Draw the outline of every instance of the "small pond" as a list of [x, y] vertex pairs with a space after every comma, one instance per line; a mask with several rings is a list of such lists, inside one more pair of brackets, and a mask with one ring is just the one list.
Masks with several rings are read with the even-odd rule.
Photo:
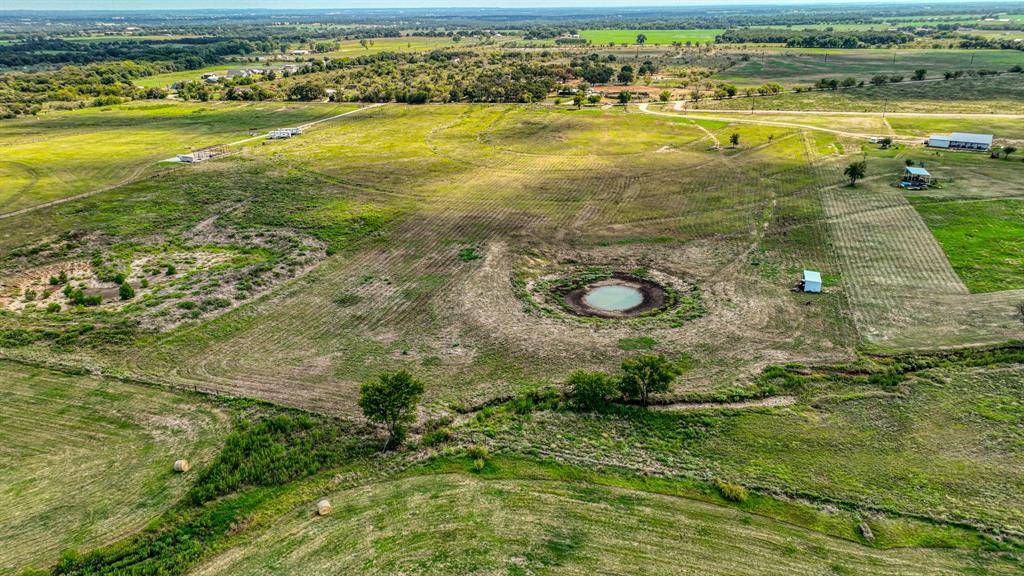
[[617, 312], [631, 309], [641, 304], [645, 300], [641, 290], [631, 286], [613, 284], [594, 287], [584, 295], [583, 302], [588, 306], [598, 310]]

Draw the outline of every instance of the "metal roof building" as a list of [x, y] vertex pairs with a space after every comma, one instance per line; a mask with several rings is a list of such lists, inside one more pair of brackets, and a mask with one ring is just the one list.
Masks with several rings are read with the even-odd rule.
[[940, 134], [932, 135], [926, 144], [931, 147], [954, 149], [973, 150], [986, 150], [990, 149], [993, 141], [993, 136], [989, 134], [981, 134], [954, 132], [947, 135]]

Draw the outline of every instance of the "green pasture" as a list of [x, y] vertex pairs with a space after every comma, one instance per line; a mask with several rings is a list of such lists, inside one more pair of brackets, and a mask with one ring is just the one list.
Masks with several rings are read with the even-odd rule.
[[295, 125], [330, 116], [351, 109], [352, 105], [275, 103], [203, 103], [185, 104], [168, 103], [140, 103], [42, 115], [38, 117], [5, 121], [0, 141], [6, 153], [0, 163], [0, 174], [7, 176], [0, 181], [0, 211], [7, 212], [113, 185], [137, 178], [155, 163], [183, 152], [216, 144], [225, 144], [248, 137], [250, 127], [262, 132], [277, 127]]
[[697, 42], [704, 43], [713, 42], [716, 36], [722, 33], [724, 29], [701, 29], [665, 30], [616, 29], [593, 29], [580, 31], [579, 35], [597, 45], [612, 43], [619, 44], [635, 44], [637, 35], [643, 34], [647, 37], [646, 44], [671, 44], [675, 42]]
[[784, 85], [809, 85], [822, 78], [842, 79], [849, 76], [867, 81], [876, 74], [903, 74], [908, 80], [916, 69], [926, 69], [928, 78], [941, 78], [943, 72], [972, 69], [993, 69], [1003, 71], [1015, 65], [1024, 65], [1024, 52], [1005, 50], [858, 49], [849, 50], [756, 48], [751, 47], [741, 52], [750, 58], [715, 76], [715, 78], [739, 84], [759, 84], [765, 82], [778, 82]]
[[316, 55], [329, 58], [343, 58], [374, 54], [387, 51], [394, 52], [406, 52], [423, 51], [455, 46], [472, 46], [475, 42], [473, 38], [466, 38], [457, 44], [448, 37], [404, 37], [400, 38], [374, 38], [371, 45], [363, 47], [358, 40], [341, 40], [339, 49]]
[[722, 576], [765, 574], [765, 566], [782, 567], [790, 574], [942, 574], [977, 569], [989, 574], [1011, 574], [1018, 567], [1009, 559], [959, 550], [875, 549], [855, 540], [832, 537], [758, 514], [677, 495], [674, 483], [595, 473], [586, 469], [520, 458], [496, 457], [475, 473], [466, 459], [438, 462], [389, 479], [325, 493], [336, 506], [331, 516], [315, 517], [305, 502], [284, 515], [261, 534], [252, 535], [238, 549], [209, 559], [192, 573], [199, 575], [251, 575], [272, 571], [277, 574], [340, 573], [352, 571], [374, 574], [604, 574], [633, 573], [642, 565], [644, 574], [660, 575], [697, 573]]
[[1008, 75], [957, 79], [948, 81], [891, 83], [880, 86], [870, 85], [830, 91], [810, 91], [799, 93], [784, 93], [776, 96], [758, 97], [753, 102], [748, 98], [727, 99], [718, 101], [707, 99], [701, 101], [700, 109], [750, 110], [752, 104], [756, 110], [798, 110], [862, 112], [949, 113], [1016, 114], [1024, 113], [1024, 74], [1006, 74]]
[[175, 459], [186, 459], [201, 467], [219, 450], [220, 439], [228, 432], [228, 416], [206, 402], [162, 390], [93, 377], [67, 375], [0, 361], [0, 442], [3, 446], [0, 468], [0, 574], [15, 574], [28, 567], [42, 568], [56, 561], [60, 552], [68, 548], [90, 548], [122, 538], [143, 528], [149, 520], [174, 504], [188, 488], [190, 476], [172, 472]]
[[915, 207], [943, 248], [953, 267], [972, 293], [991, 292], [1024, 288], [1024, 200], [992, 199], [969, 201], [930, 201], [927, 197], [912, 198]]

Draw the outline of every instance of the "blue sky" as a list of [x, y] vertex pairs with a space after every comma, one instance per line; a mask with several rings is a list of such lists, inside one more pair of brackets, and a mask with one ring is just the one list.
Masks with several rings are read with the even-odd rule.
[[[821, 4], [812, 0], [773, 1], [769, 0], [537, 0], [0, 0], [0, 10], [62, 10], [66, 9], [83, 10], [184, 9], [237, 8], [300, 9], [383, 8], [474, 7], [547, 7], [678, 6], [720, 4]], [[867, 3], [863, 0], [831, 0], [827, 3]], [[875, 0], [875, 3], [894, 4], [884, 0]], [[919, 3], [904, 1], [896, 4]]]

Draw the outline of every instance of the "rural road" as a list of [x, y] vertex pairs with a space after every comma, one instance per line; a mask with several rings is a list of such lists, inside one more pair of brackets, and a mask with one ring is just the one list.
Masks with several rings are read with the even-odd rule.
[[[143, 165], [134, 169], [130, 175], [121, 181], [71, 196], [0, 214], [0, 220], [18, 216], [34, 211], [89, 197], [130, 183], [137, 179], [149, 165]], [[374, 108], [384, 106], [384, 104], [372, 104], [367, 106], [348, 111], [340, 114], [306, 123], [298, 126], [304, 130], [315, 125]], [[225, 146], [232, 146], [244, 144], [252, 141], [266, 138], [270, 132], [250, 137], [226, 144]], [[156, 162], [166, 162], [166, 160]]]
[[[831, 133], [849, 137], [866, 139], [880, 135], [876, 133], [862, 133], [839, 130], [810, 125], [788, 122], [780, 122], [755, 119], [748, 117], [735, 117], [740, 115], [721, 115], [721, 112], [702, 113], [684, 112], [677, 113], [661, 112], [649, 110], [649, 103], [642, 103], [638, 105], [640, 111], [649, 114], [677, 118], [717, 120], [727, 122], [744, 123], [813, 130]], [[894, 137], [892, 141], [908, 144], [914, 144], [922, 142], [924, 138]]]

